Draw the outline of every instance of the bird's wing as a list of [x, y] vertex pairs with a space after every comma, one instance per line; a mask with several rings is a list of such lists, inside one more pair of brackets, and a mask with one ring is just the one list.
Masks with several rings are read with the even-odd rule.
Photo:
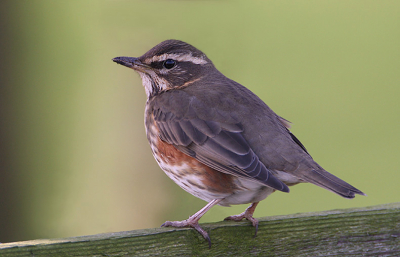
[[[170, 104], [164, 102], [161, 104], [153, 104], [153, 113], [154, 120], [159, 130], [159, 137], [165, 142], [174, 146], [182, 152], [198, 160], [204, 164], [218, 171], [240, 177], [243, 177], [254, 180], [281, 191], [288, 192], [289, 188], [272, 174], [259, 159], [246, 140], [243, 135], [243, 126], [239, 123], [225, 122], [220, 119], [213, 119], [211, 114], [210, 119], [200, 118], [196, 111], [198, 109], [192, 106], [189, 101], [185, 106], [185, 110], [174, 108], [174, 103], [169, 102]], [[203, 106], [202, 111], [207, 110], [207, 106]], [[214, 111], [209, 107], [210, 113]]]

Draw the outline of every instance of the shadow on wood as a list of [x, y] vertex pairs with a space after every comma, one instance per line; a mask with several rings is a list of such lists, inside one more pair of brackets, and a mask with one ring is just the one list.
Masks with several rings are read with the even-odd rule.
[[259, 229], [257, 237], [253, 239], [254, 229], [248, 221], [238, 222], [227, 221], [202, 225], [209, 233], [212, 239], [213, 245], [210, 250], [207, 243], [202, 236], [192, 229], [159, 228], [122, 232], [58, 239], [46, 239], [0, 244], [0, 256], [136, 256], [169, 256], [173, 255], [186, 256], [225, 256], [229, 255], [240, 256], [249, 256], [253, 255], [264, 256], [325, 256], [329, 255], [376, 256], [400, 256], [400, 203], [394, 203], [385, 205], [355, 209], [338, 210], [322, 212], [260, 218]]

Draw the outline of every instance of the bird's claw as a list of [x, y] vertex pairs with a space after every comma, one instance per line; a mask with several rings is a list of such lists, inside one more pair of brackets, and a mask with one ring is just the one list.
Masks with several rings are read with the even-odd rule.
[[255, 229], [255, 233], [254, 237], [258, 236], [257, 235], [258, 229], [258, 220], [253, 217], [254, 210], [258, 203], [254, 203], [249, 207], [242, 213], [238, 215], [235, 215], [227, 217], [223, 220], [227, 220], [240, 221], [244, 219], [246, 219], [250, 221]]
[[167, 221], [162, 224], [161, 227], [179, 227], [177, 228], [186, 227], [191, 227], [198, 231], [208, 243], [209, 244], [209, 248], [211, 248], [211, 240], [207, 232], [203, 229], [201, 227], [198, 223], [197, 221], [191, 220], [189, 217], [189, 219], [181, 221]]

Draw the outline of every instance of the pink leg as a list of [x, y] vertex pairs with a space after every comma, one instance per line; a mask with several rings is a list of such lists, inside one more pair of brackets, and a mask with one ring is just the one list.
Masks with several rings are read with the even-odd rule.
[[198, 231], [208, 242], [209, 244], [210, 249], [211, 247], [211, 241], [209, 236], [207, 232], [202, 229], [199, 225], [198, 222], [203, 215], [215, 205], [224, 199], [215, 199], [211, 201], [204, 207], [186, 220], [180, 221], [167, 221], [160, 226], [163, 227], [170, 227], [168, 226], [177, 227], [191, 227]]
[[254, 218], [253, 219], [253, 214], [255, 210], [255, 209], [259, 202], [254, 202], [256, 203], [253, 203], [242, 213], [238, 215], [229, 216], [223, 220], [227, 220], [240, 221], [245, 218], [250, 221], [252, 222], [252, 224], [256, 229], [256, 231], [254, 237], [257, 235], [258, 227], [258, 220]]

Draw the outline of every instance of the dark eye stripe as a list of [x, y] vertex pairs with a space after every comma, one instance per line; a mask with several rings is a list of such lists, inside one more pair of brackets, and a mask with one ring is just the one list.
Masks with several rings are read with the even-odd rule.
[[153, 68], [158, 69], [162, 69], [163, 67], [163, 62], [153, 62], [149, 65]]

